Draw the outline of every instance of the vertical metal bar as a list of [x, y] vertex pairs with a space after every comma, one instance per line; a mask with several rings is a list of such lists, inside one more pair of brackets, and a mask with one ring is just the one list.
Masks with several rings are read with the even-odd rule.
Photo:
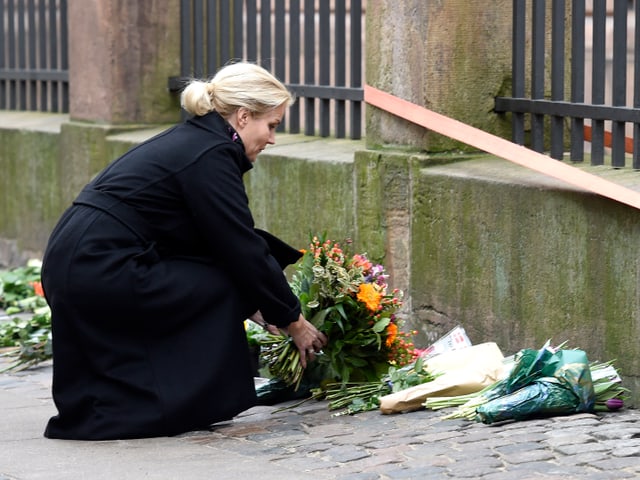
[[[305, 0], [304, 7], [304, 83], [307, 85], [315, 85], [315, 80], [315, 4], [314, 0]], [[305, 97], [305, 134], [312, 137], [315, 133], [315, 98]]]
[[[362, 16], [362, 4], [361, 0], [352, 0], [351, 4], [350, 15], [351, 30], [350, 67], [351, 87], [358, 88], [362, 88]], [[351, 139], [360, 139], [362, 132], [362, 102], [358, 101], [351, 101]]]
[[[319, 15], [319, 85], [324, 85], [329, 86], [331, 81], [331, 49], [330, 26], [330, 13], [329, 2], [320, 2]], [[323, 98], [319, 100], [320, 106], [320, 137], [328, 137], [330, 134], [331, 119], [330, 106], [331, 100]]]
[[[284, 0], [276, 0], [275, 5], [274, 34], [274, 48], [275, 52], [274, 65], [274, 71], [276, 76], [279, 80], [284, 81], [286, 72], [286, 40], [285, 17], [286, 13]], [[286, 115], [283, 120], [278, 126], [277, 131], [284, 131], [286, 127], [287, 117]]]
[[[218, 27], [219, 21], [218, 11], [219, 1], [215, 0], [207, 0], [206, 17], [205, 27], [206, 25], [206, 65], [204, 69], [208, 78], [213, 76], [219, 68], [222, 63], [220, 49], [220, 42], [219, 38], [221, 34]], [[198, 17], [198, 13], [194, 12], [194, 23]]]
[[190, 0], [181, 0], [180, 3], [180, 76], [184, 78], [190, 75], [190, 71], [189, 67], [191, 55], [190, 54], [190, 45], [189, 40], [190, 24], [189, 20], [191, 16], [190, 13]]
[[[591, 103], [595, 105], [603, 105], [605, 100], [605, 82], [606, 60], [605, 54], [606, 36], [606, 2], [602, 0], [593, 2], [593, 12], [592, 10], [593, 24], [592, 55], [592, 99]], [[593, 120], [592, 124], [591, 159], [591, 165], [602, 165], [604, 162], [604, 120]]]
[[275, 55], [274, 60], [274, 71], [277, 78], [281, 80], [285, 79], [286, 63], [286, 52], [285, 43], [286, 39], [285, 22], [285, 0], [275, 0], [275, 7], [274, 30], [274, 51]]
[[[16, 68], [16, 54], [15, 50], [16, 46], [16, 40], [15, 25], [13, 20], [15, 17], [15, 13], [14, 4], [12, 0], [8, 2], [7, 14], [8, 12], [8, 67], [10, 70]], [[16, 81], [11, 79], [9, 81], [9, 89], [8, 93], [9, 97], [9, 110], [16, 110]]]
[[[194, 16], [192, 12], [192, 0], [180, 0], [180, 16], [179, 20], [180, 24], [180, 76], [185, 79], [194, 75], [193, 64], [192, 31], [193, 20]], [[185, 110], [181, 110], [181, 119], [185, 119], [189, 116]]]
[[[50, 70], [59, 70], [58, 53], [58, 45], [59, 41], [58, 36], [58, 24], [56, 8], [56, 1], [50, 1], [49, 6], [49, 31], [50, 63]], [[51, 112], [59, 112], [59, 86], [57, 81], [51, 81]]]
[[[526, 15], [526, 0], [513, 0], [512, 35], [512, 75], [513, 79], [512, 88], [512, 97], [517, 98], [523, 98], [525, 94], [525, 41], [526, 25], [525, 21]], [[512, 112], [512, 141], [520, 145], [524, 145], [525, 139], [525, 117], [524, 113], [518, 112]]]
[[257, 38], [257, 4], [256, 0], [247, 0], [246, 5], [246, 24], [245, 28], [246, 36], [246, 51], [247, 49], [246, 58], [249, 61], [257, 61], [258, 57], [257, 48], [258, 43]]
[[[38, 48], [39, 52], [39, 65], [40, 69], [44, 70], [48, 68], [47, 36], [46, 27], [46, 5], [44, 1], [40, 1], [38, 7], [39, 42]], [[39, 111], [47, 111], [49, 103], [49, 89], [50, 83], [44, 80], [39, 81], [40, 87], [40, 102]]]
[[260, 64], [265, 68], [271, 70], [272, 66], [271, 41], [271, 0], [261, 0], [260, 23]]
[[[572, 8], [571, 59], [571, 103], [584, 103], [585, 64], [585, 22], [586, 12], [584, 0], [573, 0]], [[574, 162], [582, 162], [584, 159], [584, 119], [573, 117], [571, 120], [571, 135], [570, 160]]]
[[232, 54], [235, 59], [245, 59], [244, 52], [244, 37], [243, 0], [233, 0], [233, 41]]
[[[614, 0], [613, 47], [612, 84], [612, 106], [626, 106], [627, 51], [627, 18], [628, 0]], [[617, 121], [612, 121], [612, 166], [616, 168], [624, 167], [625, 163], [625, 122]]]
[[[68, 25], [67, 0], [59, 0], [60, 4], [60, 69], [68, 72], [69, 67], [68, 50]], [[69, 112], [69, 80], [61, 82], [60, 88], [61, 90], [61, 100], [62, 104], [61, 109], [62, 112]]]
[[231, 54], [232, 33], [231, 12], [230, 6], [228, 0], [223, 0], [218, 3], [219, 7], [219, 21], [215, 24], [220, 33], [219, 38], [219, 54], [220, 62], [217, 67], [220, 67], [228, 63], [232, 59]]
[[[545, 0], [533, 0], [532, 11], [532, 29], [531, 96], [534, 99], [544, 99], [545, 56]], [[538, 152], [544, 152], [544, 115], [535, 113], [531, 115], [531, 143], [532, 149]]]
[[[636, 1], [634, 6], [635, 10], [634, 55], [634, 99], [633, 104], [634, 108], [640, 108], [640, 4]], [[632, 162], [633, 168], [637, 170], [640, 169], [640, 121], [638, 121], [633, 124], [633, 157]]]
[[[551, 53], [552, 57], [551, 64], [551, 97], [552, 101], [564, 101], [564, 83], [565, 79], [564, 70], [565, 64], [564, 60], [565, 38], [564, 18], [565, 10], [565, 0], [552, 0], [552, 30], [551, 34], [552, 38]], [[563, 160], [564, 148], [564, 119], [562, 116], [552, 115], [550, 125], [551, 130], [550, 135], [551, 142], [550, 155], [553, 159]]]
[[[301, 17], [300, 4], [300, 0], [290, 0], [289, 5], [289, 13], [290, 17], [289, 26], [289, 83], [292, 84], [300, 84], [300, 42], [301, 38], [300, 25]], [[296, 101], [293, 106], [289, 109], [289, 133], [300, 133], [300, 102]]]
[[[192, 7], [191, 27], [193, 32], [192, 37], [190, 40], [193, 51], [193, 59], [191, 76], [192, 75], [197, 78], [201, 78], [205, 75], [204, 46], [204, 30], [203, 21], [205, 17], [203, 16], [204, 9], [203, 0], [194, 0]], [[216, 3], [210, 1], [207, 4]], [[207, 9], [207, 15], [209, 15], [209, 9]]]
[[25, 111], [27, 103], [26, 86], [26, 80], [24, 76], [26, 68], [26, 48], [25, 41], [26, 37], [25, 18], [25, 9], [24, 0], [18, 0], [17, 5], [17, 16], [15, 19], [17, 22], [17, 46], [18, 62], [17, 66], [21, 78], [17, 82], [17, 92], [18, 96], [17, 105], [18, 110]]
[[[27, 9], [25, 22], [27, 26], [27, 67], [29, 71], [37, 70], [36, 56], [37, 58], [37, 29], [35, 4], [34, 0], [27, 0], [26, 10]], [[38, 89], [38, 80], [32, 77], [27, 83], [27, 88], [28, 110], [37, 111], [38, 107], [37, 93]], [[63, 7], [61, 4], [61, 10]]]
[[[335, 6], [334, 23], [335, 32], [334, 45], [334, 59], [335, 85], [341, 87], [346, 85], [346, 18], [346, 11], [345, 0], [336, 0]], [[346, 135], [346, 123], [345, 119], [346, 113], [346, 104], [344, 100], [337, 100], [334, 102], [335, 108], [335, 134], [336, 138], [344, 138]]]
[[[0, 77], [0, 109], [5, 110], [7, 107], [6, 96], [7, 83], [4, 78]], [[5, 24], [4, 20], [5, 16], [5, 4], [4, 0], [0, 0], [0, 38], [5, 39], [7, 34], [5, 30]], [[4, 43], [0, 49], [0, 68], [6, 68], [6, 60]]]
[[[36, 51], [37, 35], [35, 17], [35, 0], [27, 0], [27, 21], [28, 39], [27, 43], [28, 51], [28, 68], [31, 72], [37, 69], [36, 58]], [[28, 89], [27, 93], [28, 103], [28, 110], [35, 111], [37, 110], [37, 80], [33, 79], [28, 82]], [[1, 3], [4, 0], [0, 0]]]

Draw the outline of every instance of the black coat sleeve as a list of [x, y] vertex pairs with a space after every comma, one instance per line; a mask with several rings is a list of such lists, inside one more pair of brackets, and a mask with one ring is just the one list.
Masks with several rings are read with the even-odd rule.
[[242, 177], [241, 164], [244, 158], [237, 145], [225, 143], [205, 153], [183, 170], [178, 177], [187, 206], [208, 247], [213, 261], [225, 271], [246, 295], [247, 304], [254, 305], [260, 310], [268, 323], [283, 327], [296, 320], [300, 313], [299, 301], [292, 291], [282, 270], [284, 265], [296, 260], [295, 250], [273, 236], [256, 231]]
[[271, 254], [279, 264], [282, 269], [284, 269], [288, 266], [297, 262], [301, 258], [302, 254], [301, 250], [297, 250], [268, 232], [256, 228], [255, 230], [267, 243]]

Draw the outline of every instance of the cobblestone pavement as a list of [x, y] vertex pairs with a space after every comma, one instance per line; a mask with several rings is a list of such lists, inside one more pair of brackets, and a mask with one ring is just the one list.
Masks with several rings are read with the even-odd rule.
[[18, 373], [0, 375], [0, 403], [4, 417], [0, 425], [0, 480], [19, 479], [139, 479], [190, 478], [241, 479], [254, 477], [262, 479], [460, 479], [467, 478], [492, 480], [511, 479], [619, 479], [640, 477], [640, 410], [627, 410], [599, 415], [581, 414], [490, 426], [461, 420], [442, 420], [442, 413], [423, 410], [404, 414], [382, 415], [378, 411], [349, 416], [333, 416], [324, 402], [312, 401], [280, 412], [274, 407], [255, 407], [229, 422], [215, 425], [211, 431], [192, 432], [178, 437], [104, 442], [61, 441], [44, 439], [42, 433], [46, 419], [55, 412], [50, 395], [51, 365]]

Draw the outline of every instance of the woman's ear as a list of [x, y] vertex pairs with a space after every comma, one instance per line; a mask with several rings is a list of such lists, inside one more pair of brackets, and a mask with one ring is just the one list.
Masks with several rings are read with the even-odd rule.
[[240, 107], [236, 112], [236, 115], [237, 123], [240, 128], [245, 128], [248, 123], [250, 119], [251, 115], [251, 113], [248, 109], [244, 107]]
[[226, 119], [233, 128], [237, 131], [241, 130], [247, 124], [247, 120], [248, 116], [247, 115], [248, 111], [245, 107], [240, 107], [229, 115]]

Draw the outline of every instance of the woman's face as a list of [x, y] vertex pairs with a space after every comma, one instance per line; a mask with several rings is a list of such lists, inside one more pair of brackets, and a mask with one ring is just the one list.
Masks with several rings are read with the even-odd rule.
[[277, 127], [281, 122], [285, 112], [286, 106], [284, 104], [264, 114], [254, 114], [241, 107], [235, 114], [236, 125], [233, 121], [229, 121], [236, 130], [241, 138], [245, 148], [245, 153], [251, 162], [255, 162], [258, 155], [263, 150], [270, 144], [275, 144], [275, 131]]

